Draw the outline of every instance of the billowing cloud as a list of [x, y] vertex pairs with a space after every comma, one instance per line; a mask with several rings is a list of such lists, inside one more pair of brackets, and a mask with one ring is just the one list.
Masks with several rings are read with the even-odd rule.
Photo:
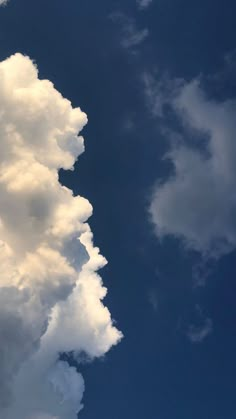
[[144, 9], [148, 8], [152, 2], [154, 0], [137, 0], [137, 2], [139, 9], [143, 10]]
[[161, 104], [168, 103], [182, 127], [180, 134], [166, 157], [170, 160], [173, 169], [169, 178], [158, 182], [155, 187], [150, 208], [151, 217], [155, 225], [156, 234], [161, 238], [166, 235], [172, 235], [182, 239], [186, 246], [199, 252], [204, 255], [217, 257], [235, 248], [236, 244], [236, 225], [235, 221], [236, 203], [235, 193], [236, 173], [236, 145], [235, 141], [236, 121], [235, 117], [236, 109], [236, 100], [217, 101], [212, 98], [208, 98], [201, 85], [200, 81], [196, 79], [188, 83], [177, 84], [171, 95], [169, 87], [165, 92], [168, 96], [163, 96], [164, 90], [160, 91], [161, 96], [157, 97], [157, 103], [153, 98], [151, 104], [156, 107], [156, 112], [161, 115]]
[[120, 42], [122, 47], [129, 50], [132, 50], [137, 47], [144, 42], [149, 35], [149, 31], [147, 28], [139, 29], [137, 26], [135, 19], [129, 17], [122, 13], [118, 12], [111, 14], [110, 18], [119, 25], [121, 33], [121, 40]]
[[9, 0], [0, 0], [0, 6], [6, 5], [8, 1]]
[[87, 121], [87, 117], [79, 108], [73, 109], [70, 102], [62, 97], [49, 80], [39, 80], [36, 66], [29, 58], [19, 53], [0, 63], [0, 192], [1, 196], [0, 209], [1, 282], [0, 287], [0, 411], [1, 419], [75, 419], [82, 406], [81, 402], [85, 384], [80, 373], [59, 355], [69, 351], [75, 360], [79, 360], [80, 353], [86, 353], [90, 359], [103, 355], [121, 339], [121, 334], [113, 325], [110, 313], [102, 302], [107, 292], [97, 271], [107, 263], [93, 243], [93, 236], [86, 221], [92, 213], [92, 207], [86, 199], [74, 195], [70, 190], [59, 183], [57, 171], [61, 168], [72, 170], [77, 157], [84, 151], [83, 138], [78, 135]]

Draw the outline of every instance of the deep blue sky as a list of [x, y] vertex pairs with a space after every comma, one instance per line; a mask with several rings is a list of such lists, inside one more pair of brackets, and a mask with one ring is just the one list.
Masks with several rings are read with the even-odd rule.
[[[235, 25], [236, 3], [232, 0], [155, 0], [146, 11], [139, 12], [134, 0], [85, 0], [49, 1], [12, 0], [0, 12], [0, 60], [16, 52], [27, 54], [37, 62], [41, 78], [49, 78], [61, 93], [88, 114], [89, 123], [83, 133], [86, 141], [86, 152], [79, 160], [74, 172], [61, 174], [61, 180], [76, 192], [88, 198], [94, 207], [94, 214], [90, 222], [97, 244], [110, 263], [101, 273], [109, 292], [105, 302], [126, 338], [103, 359], [82, 367], [86, 385], [84, 401], [85, 408], [79, 416], [83, 419], [236, 419], [235, 393], [236, 367], [235, 355], [236, 345], [235, 322], [236, 317], [235, 294], [235, 252], [218, 261], [204, 287], [193, 289], [192, 269], [198, 258], [195, 254], [186, 252], [177, 240], [168, 239], [159, 244], [148, 218], [147, 210], [153, 185], [158, 178], [166, 176], [169, 168], [161, 159], [168, 146], [160, 131], [159, 122], [148, 113], [140, 79], [144, 71], [168, 72], [171, 77], [180, 77], [188, 80], [200, 74], [215, 74], [223, 65], [224, 56], [235, 49], [236, 30]], [[120, 12], [136, 21], [137, 29], [148, 28], [150, 33], [148, 38], [136, 48], [136, 53], [121, 47], [121, 27], [108, 16], [115, 12]], [[213, 332], [200, 344], [193, 344], [187, 339], [183, 325], [193, 322], [196, 304], [200, 305], [213, 322]], [[235, 82], [233, 78], [222, 85], [220, 93], [222, 97], [232, 91]], [[157, 306], [150, 304], [150, 294]]]

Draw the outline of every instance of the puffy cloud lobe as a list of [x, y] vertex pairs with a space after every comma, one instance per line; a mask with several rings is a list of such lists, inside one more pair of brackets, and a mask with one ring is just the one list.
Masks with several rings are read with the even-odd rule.
[[66, 351], [74, 352], [74, 358], [79, 359], [79, 352], [86, 352], [90, 358], [101, 356], [120, 340], [121, 334], [113, 325], [109, 311], [102, 304], [106, 291], [97, 272], [106, 262], [94, 246], [92, 234], [86, 221], [92, 213], [92, 207], [87, 200], [79, 196], [74, 197], [71, 191], [59, 183], [58, 172], [59, 168], [72, 169], [77, 157], [84, 151], [83, 138], [78, 135], [87, 121], [87, 117], [79, 108], [73, 109], [70, 102], [62, 97], [48, 80], [39, 80], [36, 66], [29, 58], [20, 54], [16, 54], [0, 63], [0, 192], [1, 196], [0, 209], [0, 259], [2, 270], [0, 286], [0, 399], [1, 419], [74, 419], [82, 407], [81, 403], [84, 387], [83, 377], [66, 362], [59, 360], [59, 353]]
[[0, 6], [7, 5], [5, 4], [9, 1], [7, 0], [0, 0]]
[[[227, 100], [223, 102], [219, 102], [212, 99], [208, 99], [201, 86], [199, 80], [193, 80], [192, 82], [183, 84], [175, 96], [167, 99], [172, 108], [182, 122], [184, 141], [171, 149], [167, 156], [172, 163], [174, 172], [167, 180], [158, 183], [154, 189], [150, 210], [156, 229], [157, 236], [173, 235], [183, 239], [187, 246], [205, 255], [218, 257], [236, 247], [236, 230], [235, 215], [236, 207], [235, 190], [236, 172], [235, 168], [236, 156], [235, 135], [236, 123], [235, 118], [236, 100]], [[193, 137], [196, 141], [193, 146]]]

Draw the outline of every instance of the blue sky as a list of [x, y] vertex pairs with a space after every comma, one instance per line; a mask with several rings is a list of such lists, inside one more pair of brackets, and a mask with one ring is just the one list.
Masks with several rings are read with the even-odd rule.
[[[77, 194], [84, 196], [92, 203], [95, 212], [89, 221], [95, 242], [110, 263], [100, 271], [109, 295], [104, 300], [125, 338], [103, 358], [80, 365], [85, 381], [84, 408], [79, 415], [82, 419], [118, 419], [122, 418], [173, 419], [235, 419], [235, 317], [235, 286], [234, 195], [234, 175], [228, 160], [217, 172], [202, 165], [199, 170], [195, 158], [200, 153], [213, 153], [214, 146], [220, 142], [220, 157], [225, 153], [225, 145], [233, 143], [236, 88], [235, 67], [235, 2], [230, 1], [154, 0], [141, 8], [134, 0], [118, 1], [104, 0], [83, 2], [79, 0], [55, 1], [10, 0], [8, 4], [0, 9], [0, 62], [16, 52], [27, 55], [37, 63], [40, 78], [50, 79], [61, 94], [88, 114], [89, 123], [82, 132], [85, 138], [85, 152], [75, 165], [75, 171], [60, 171], [60, 181]], [[176, 155], [170, 159], [163, 159], [167, 152], [181, 150], [181, 171], [174, 187], [169, 186], [171, 177], [175, 176], [173, 165]], [[194, 87], [190, 96], [183, 96], [194, 79], [200, 87]], [[182, 190], [177, 182], [187, 178], [187, 189]], [[227, 167], [230, 179], [220, 184]], [[151, 201], [157, 214], [156, 218], [150, 214]], [[193, 157], [183, 154], [188, 149], [194, 150]], [[207, 144], [212, 139], [213, 145], [209, 152]], [[154, 203], [155, 190], [159, 198]], [[200, 181], [200, 174], [206, 177]]]

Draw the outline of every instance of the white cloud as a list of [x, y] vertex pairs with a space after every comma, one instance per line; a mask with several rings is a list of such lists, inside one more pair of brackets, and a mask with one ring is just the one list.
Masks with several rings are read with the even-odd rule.
[[122, 13], [116, 12], [118, 13], [113, 13], [110, 17], [111, 19], [119, 25], [121, 32], [121, 46], [126, 49], [132, 50], [137, 47], [146, 40], [146, 39], [149, 35], [149, 32], [147, 28], [141, 29], [138, 28], [135, 20], [134, 19], [127, 16]]
[[[168, 96], [163, 96], [163, 90], [157, 100], [157, 109], [160, 115], [161, 103], [169, 105], [177, 116], [182, 125], [182, 139], [173, 146], [167, 156], [172, 164], [173, 170], [169, 178], [157, 184], [154, 189], [150, 210], [157, 234], [160, 238], [166, 235], [173, 235], [183, 240], [186, 246], [200, 252], [204, 255], [217, 257], [235, 248], [236, 244], [236, 225], [235, 221], [236, 203], [235, 189], [236, 177], [236, 145], [235, 141], [236, 121], [235, 117], [236, 109], [236, 100], [228, 100], [221, 102], [208, 98], [201, 86], [198, 79], [181, 85], [179, 80], [172, 96], [167, 88]], [[153, 107], [156, 102], [154, 97], [153, 102], [149, 102]]]
[[0, 6], [6, 5], [8, 1], [9, 0], [0, 0]]
[[94, 246], [92, 234], [86, 221], [93, 211], [87, 199], [77, 196], [58, 182], [58, 168], [72, 169], [77, 157], [84, 151], [83, 138], [77, 135], [87, 122], [87, 117], [79, 108], [73, 109], [70, 102], [62, 97], [48, 80], [39, 80], [36, 67], [29, 58], [17, 53], [0, 64], [0, 199], [0, 260], [1, 264], [0, 305], [0, 413], [1, 419], [77, 419], [77, 413], [82, 407], [84, 384], [82, 376], [66, 362], [59, 361], [59, 353], [71, 350], [77, 360], [80, 352], [86, 352], [91, 359], [103, 355], [121, 339], [121, 334], [113, 325], [109, 311], [102, 303], [106, 291], [97, 272], [106, 262]]
[[140, 9], [142, 10], [148, 8], [151, 4], [153, 0], [136, 0], [139, 8]]

